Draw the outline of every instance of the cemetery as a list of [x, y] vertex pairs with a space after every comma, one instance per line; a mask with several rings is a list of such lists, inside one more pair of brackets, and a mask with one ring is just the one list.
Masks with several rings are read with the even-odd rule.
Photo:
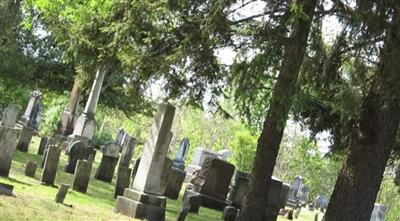
[[39, 220], [133, 220], [158, 221], [400, 221], [400, 69], [396, 66], [400, 53], [400, 1], [292, 0], [276, 1], [262, 0], [226, 1], [222, 0], [180, 1], [87, 0], [81, 1], [17, 0], [0, 2], [0, 221]]

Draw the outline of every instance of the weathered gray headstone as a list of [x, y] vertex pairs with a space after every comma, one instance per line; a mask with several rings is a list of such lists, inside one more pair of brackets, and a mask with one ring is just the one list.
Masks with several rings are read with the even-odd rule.
[[120, 147], [114, 142], [110, 142], [106, 144], [102, 147], [102, 149], [103, 155], [99, 166], [96, 171], [95, 178], [106, 182], [111, 182], [114, 176], [115, 169], [118, 162], [119, 156], [119, 151]]
[[54, 182], [56, 177], [57, 169], [61, 152], [61, 148], [57, 145], [48, 145], [47, 150], [47, 152], [44, 165], [42, 174], [41, 179], [42, 183], [44, 183], [50, 185], [54, 185]]
[[231, 156], [232, 152], [233, 151], [226, 149], [224, 149], [217, 152], [217, 153], [220, 159], [227, 161], [230, 156]]
[[8, 106], [3, 113], [2, 121], [1, 122], [1, 126], [10, 127], [14, 127], [16, 122], [17, 113], [17, 109], [15, 104], [9, 104]]
[[30, 177], [34, 177], [35, 175], [36, 170], [37, 166], [38, 165], [34, 162], [29, 160], [26, 165], [25, 168], [25, 175]]
[[303, 183], [303, 178], [300, 176], [296, 176], [292, 184], [292, 193], [291, 191], [290, 197], [293, 198], [297, 197], [299, 191], [301, 186]]
[[63, 203], [65, 199], [68, 192], [68, 190], [70, 187], [70, 185], [66, 184], [61, 184], [55, 198], [56, 203]]
[[16, 148], [18, 136], [19, 136], [19, 130], [17, 129], [6, 127], [0, 127], [0, 176], [8, 177], [12, 162], [12, 159]]
[[124, 195], [117, 197], [115, 208], [115, 212], [141, 219], [146, 219], [150, 221], [165, 221], [165, 213], [166, 199], [162, 195], [161, 179], [163, 171], [164, 162], [167, 154], [171, 128], [175, 112], [175, 107], [170, 104], [162, 104], [159, 108], [150, 131], [150, 137], [144, 146], [144, 147], [139, 166], [133, 185], [133, 189], [125, 189]]
[[160, 193], [163, 195], [165, 195], [165, 191], [166, 191], [170, 176], [172, 165], [172, 160], [171, 160], [168, 158], [166, 158], [164, 162], [163, 168], [163, 172], [161, 178], [160, 189]]
[[189, 182], [190, 181], [192, 177], [192, 173], [195, 171], [200, 170], [203, 163], [205, 159], [210, 157], [217, 158], [218, 158], [218, 154], [213, 152], [209, 150], [203, 149], [197, 149], [194, 154], [193, 156], [191, 165], [187, 166], [185, 170], [187, 174], [185, 180], [185, 182]]
[[65, 167], [65, 172], [73, 174], [75, 171], [76, 165], [78, 160], [84, 160], [84, 159], [88, 160], [89, 158], [90, 153], [92, 152], [91, 148], [87, 147], [84, 142], [80, 140], [76, 140], [71, 143], [70, 144], [67, 148], [66, 154], [68, 155], [68, 162], [66, 166]]
[[0, 195], [12, 196], [13, 194], [13, 187], [14, 189], [13, 185], [6, 184], [2, 183], [0, 183]]
[[131, 185], [131, 188], [133, 184], [135, 179], [136, 175], [140, 162], [140, 157], [135, 161], [131, 176], [132, 180]]
[[168, 184], [165, 192], [165, 196], [172, 199], [178, 199], [186, 174], [187, 173], [182, 170], [178, 169], [174, 167], [172, 167], [170, 172], [169, 175]]
[[76, 166], [73, 184], [73, 190], [80, 191], [78, 192], [86, 193], [88, 186], [90, 178], [91, 170], [92, 166], [92, 162], [85, 160], [78, 160]]
[[39, 91], [33, 91], [30, 96], [30, 100], [29, 101], [26, 109], [24, 115], [23, 115], [18, 123], [20, 125], [23, 127], [29, 127], [35, 129], [33, 130], [38, 130], [41, 119], [42, 103], [42, 93]]
[[298, 193], [297, 197], [299, 201], [302, 205], [305, 205], [307, 203], [309, 195], [309, 191], [310, 191], [308, 186], [304, 185], [303, 184], [298, 192]]
[[124, 167], [120, 166], [117, 171], [117, 176], [114, 194], [114, 198], [116, 198], [118, 196], [122, 196], [124, 192], [125, 188], [129, 188], [130, 180], [130, 178], [132, 170], [128, 167]]
[[228, 206], [224, 208], [222, 217], [224, 221], [235, 221], [235, 219], [237, 215], [238, 211], [238, 209], [232, 206]]
[[91, 141], [95, 133], [96, 126], [96, 122], [94, 117], [102, 86], [105, 76], [107, 72], [107, 68], [105, 66], [97, 67], [97, 72], [86, 104], [83, 112], [77, 119], [73, 132], [70, 137], [78, 136], [88, 137]]
[[61, 117], [60, 121], [58, 125], [57, 134], [59, 134], [63, 136], [66, 136], [71, 135], [74, 129], [74, 124], [77, 118], [76, 113], [78, 109], [81, 91], [79, 87], [79, 82], [75, 79], [73, 87], [70, 94], [69, 101], [66, 107], [61, 116]]
[[116, 144], [121, 146], [122, 147], [126, 141], [125, 140], [127, 136], [130, 136], [122, 129], [120, 129], [117, 134], [116, 141], [115, 139]]
[[[131, 162], [132, 157], [134, 152], [134, 150], [138, 142], [134, 137], [130, 137], [129, 135], [125, 133], [123, 140], [122, 147], [121, 160], [120, 158], [119, 166], [125, 167], [129, 167]], [[117, 144], [118, 146], [118, 143]]]
[[17, 145], [17, 149], [23, 152], [28, 152], [29, 147], [34, 133], [34, 128], [28, 127], [22, 127], [20, 133], [20, 134]]
[[328, 197], [327, 197], [323, 195], [318, 195], [315, 200], [314, 205], [315, 208], [318, 209], [326, 209], [328, 205], [329, 201]]
[[43, 155], [44, 151], [48, 141], [48, 137], [46, 136], [44, 137], [42, 137], [40, 141], [38, 151], [38, 155]]
[[44, 148], [41, 162], [40, 167], [43, 168], [44, 168], [45, 161], [47, 156], [48, 148], [51, 145], [57, 145], [58, 147], [59, 143], [56, 139], [52, 138], [54, 137], [49, 137], [48, 136], [47, 141]]

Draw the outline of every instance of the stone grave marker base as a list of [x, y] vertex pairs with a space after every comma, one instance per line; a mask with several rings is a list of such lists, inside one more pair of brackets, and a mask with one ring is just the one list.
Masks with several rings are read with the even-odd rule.
[[153, 195], [151, 194], [141, 193], [132, 189], [125, 189], [123, 196], [119, 196], [117, 197], [114, 211], [121, 214], [132, 217], [140, 219], [145, 219], [149, 221], [165, 221], [165, 214], [166, 198], [162, 196]]

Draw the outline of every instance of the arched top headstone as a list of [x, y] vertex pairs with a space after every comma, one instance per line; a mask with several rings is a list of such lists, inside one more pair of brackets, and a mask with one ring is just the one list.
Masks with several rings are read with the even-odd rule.
[[119, 158], [120, 146], [114, 142], [108, 142], [102, 147], [102, 151], [103, 155], [110, 157], [117, 158]]
[[72, 142], [68, 145], [66, 153], [67, 155], [71, 154], [75, 152], [79, 152], [86, 147], [84, 142], [80, 140], [77, 140]]

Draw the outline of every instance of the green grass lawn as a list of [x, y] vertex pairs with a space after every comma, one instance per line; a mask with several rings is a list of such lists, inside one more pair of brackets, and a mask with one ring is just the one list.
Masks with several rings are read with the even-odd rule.
[[[101, 153], [97, 154], [92, 171], [92, 178], [90, 181], [87, 194], [83, 194], [75, 191], [70, 190], [63, 204], [58, 204], [54, 201], [58, 188], [41, 185], [40, 178], [42, 170], [39, 166], [36, 172], [35, 178], [31, 178], [24, 175], [24, 168], [27, 160], [35, 161], [40, 166], [41, 156], [37, 155], [37, 151], [39, 139], [34, 137], [28, 153], [16, 151], [14, 156], [11, 170], [9, 178], [0, 177], [0, 182], [10, 184], [14, 186], [14, 193], [15, 197], [0, 196], [0, 220], [14, 220], [18, 221], [27, 220], [126, 220], [135, 220], [133, 219], [113, 212], [114, 204], [114, 183], [111, 184], [94, 179], [94, 173], [100, 161]], [[205, 208], [201, 208], [198, 214], [189, 214], [186, 221], [216, 221], [221, 220], [221, 212]], [[67, 156], [62, 153], [56, 178], [55, 185], [60, 185], [61, 183], [72, 184], [74, 175], [64, 172], [63, 168], [66, 164], [67, 160]], [[181, 205], [181, 201], [168, 199], [167, 203], [166, 216], [168, 221], [176, 220]], [[303, 210], [301, 215], [298, 221], [310, 221], [314, 220], [314, 212]], [[280, 217], [278, 221], [287, 220], [286, 218]]]

